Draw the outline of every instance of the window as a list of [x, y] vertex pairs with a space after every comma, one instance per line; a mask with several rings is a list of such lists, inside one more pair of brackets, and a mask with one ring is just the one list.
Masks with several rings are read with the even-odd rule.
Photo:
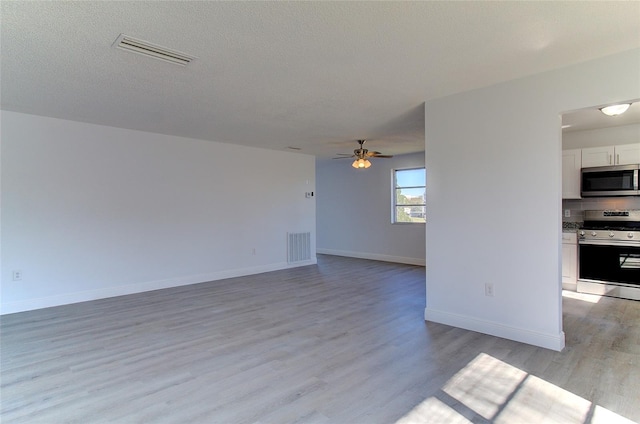
[[425, 168], [415, 168], [409, 169], [393, 170], [393, 183], [392, 206], [393, 210], [392, 223], [422, 223], [426, 222], [426, 177]]

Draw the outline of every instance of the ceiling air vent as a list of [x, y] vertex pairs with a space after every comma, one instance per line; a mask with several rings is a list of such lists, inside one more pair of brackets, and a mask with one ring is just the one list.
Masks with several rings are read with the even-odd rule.
[[150, 57], [184, 66], [190, 63], [196, 59], [196, 57], [160, 46], [149, 43], [145, 41], [128, 36], [124, 34], [120, 34], [113, 44], [114, 47]]

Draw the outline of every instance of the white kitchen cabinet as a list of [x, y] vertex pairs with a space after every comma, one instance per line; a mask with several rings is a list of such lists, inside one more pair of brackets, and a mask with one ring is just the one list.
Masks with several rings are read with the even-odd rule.
[[636, 164], [640, 163], [640, 144], [628, 144], [622, 145], [586, 148], [582, 149], [582, 167], [586, 168], [591, 167], [621, 165]]
[[614, 164], [613, 160], [614, 156], [614, 146], [606, 146], [602, 147], [582, 148], [582, 167], [587, 168], [591, 167], [606, 166], [610, 166]]
[[580, 181], [581, 175], [580, 171], [582, 166], [582, 149], [573, 149], [569, 150], [563, 150], [562, 155], [562, 199], [581, 199], [580, 186]]
[[615, 146], [615, 164], [617, 165], [640, 164], [640, 142], [639, 144], [635, 144], [619, 145]]
[[575, 232], [569, 233], [562, 232], [562, 289], [576, 291], [577, 287], [577, 273], [578, 263], [577, 258], [578, 252], [577, 239], [577, 235]]

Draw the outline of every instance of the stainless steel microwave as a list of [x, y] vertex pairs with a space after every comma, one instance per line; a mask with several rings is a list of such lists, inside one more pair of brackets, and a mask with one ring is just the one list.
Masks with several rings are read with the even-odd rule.
[[624, 165], [600, 167], [582, 168], [581, 173], [581, 193], [582, 197], [597, 197], [624, 196], [640, 196], [640, 190], [638, 185], [640, 165], [636, 164], [634, 165]]

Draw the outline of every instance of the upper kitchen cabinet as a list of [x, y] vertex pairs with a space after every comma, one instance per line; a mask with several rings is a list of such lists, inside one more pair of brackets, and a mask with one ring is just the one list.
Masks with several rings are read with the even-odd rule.
[[616, 165], [640, 164], [640, 144], [629, 144], [627, 145], [621, 145], [615, 146], [615, 151]]
[[613, 165], [614, 146], [606, 146], [602, 147], [582, 148], [582, 165], [586, 168], [591, 167], [604, 166], [608, 166]]
[[582, 149], [573, 149], [569, 150], [563, 150], [562, 155], [562, 199], [581, 199], [580, 186], [580, 174], [582, 163]]
[[582, 148], [582, 167], [586, 168], [593, 167], [619, 165], [637, 164], [640, 163], [640, 144], [625, 144], [627, 145], [607, 146], [602, 147]]

